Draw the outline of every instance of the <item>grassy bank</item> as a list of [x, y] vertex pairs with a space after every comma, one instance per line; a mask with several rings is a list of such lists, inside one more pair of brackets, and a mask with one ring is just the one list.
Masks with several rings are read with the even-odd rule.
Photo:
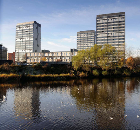
[[140, 67], [138, 66], [130, 67], [130, 66], [110, 68], [106, 68], [106, 69], [99, 66], [96, 66], [85, 64], [80, 65], [76, 70], [73, 66], [67, 65], [54, 65], [50, 66], [44, 65], [39, 64], [31, 66], [14, 65], [2, 64], [4, 65], [0, 65], [0, 81], [7, 81], [12, 80], [23, 81], [63, 81], [72, 79], [87, 78], [92, 78], [113, 77], [140, 76]]
[[11, 74], [0, 74], [0, 81], [14, 80], [21, 81], [52, 81], [57, 80], [55, 81], [61, 80], [59, 81], [64, 80], [74, 79], [75, 77], [74, 75], [66, 74], [47, 74], [33, 75], [27, 74], [29, 75], [24, 74], [18, 75], [19, 74], [15, 74], [9, 73]]
[[81, 71], [83, 72], [77, 71], [72, 71], [71, 73], [63, 74], [41, 74], [33, 75], [24, 73], [20, 74], [16, 74], [12, 73], [8, 74], [0, 74], [0, 81], [16, 80], [19, 81], [61, 81], [73, 79], [88, 78], [96, 78], [101, 77], [99, 78], [110, 77], [125, 77], [136, 76], [140, 76], [140, 72], [139, 68], [138, 70], [131, 70], [127, 68], [121, 68], [123, 69], [115, 70], [108, 70], [94, 69], [91, 71]]

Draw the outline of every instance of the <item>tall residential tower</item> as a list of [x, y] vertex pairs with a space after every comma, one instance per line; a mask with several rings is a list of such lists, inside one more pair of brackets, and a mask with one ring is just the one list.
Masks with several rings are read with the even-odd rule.
[[41, 24], [40, 24], [35, 21], [30, 22], [20, 23], [16, 25], [16, 36], [15, 53], [15, 62], [22, 62], [26, 61], [26, 53], [29, 52], [41, 52]]
[[101, 45], [106, 44], [106, 43], [111, 45], [115, 47], [117, 50], [121, 50], [124, 51], [125, 49], [125, 12], [121, 12], [117, 13], [113, 13], [107, 14], [97, 15], [96, 20], [96, 44]]
[[95, 43], [95, 30], [86, 30], [88, 31], [83, 31], [77, 32], [77, 50], [80, 51], [78, 50], [82, 50], [85, 49], [83, 50], [91, 48]]

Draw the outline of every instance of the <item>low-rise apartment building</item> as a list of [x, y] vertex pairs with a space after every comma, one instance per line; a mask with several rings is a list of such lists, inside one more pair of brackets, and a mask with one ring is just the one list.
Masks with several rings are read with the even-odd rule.
[[73, 56], [77, 55], [77, 51], [78, 53], [77, 49], [70, 49], [70, 51], [50, 52], [30, 52], [26, 53], [26, 61], [27, 65], [32, 65], [34, 63], [40, 63], [41, 61], [50, 62], [65, 62], [70, 63], [72, 59]]

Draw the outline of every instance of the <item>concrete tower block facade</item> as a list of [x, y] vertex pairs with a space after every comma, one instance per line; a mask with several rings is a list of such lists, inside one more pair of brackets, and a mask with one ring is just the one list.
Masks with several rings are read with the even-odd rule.
[[117, 13], [114, 13], [98, 15], [96, 17], [96, 44], [101, 45], [105, 44], [109, 44], [113, 46], [118, 50], [120, 50], [124, 51], [125, 49], [125, 12], [121, 12]]
[[95, 42], [95, 30], [86, 30], [88, 31], [83, 31], [77, 32], [77, 50], [83, 50], [88, 49], [94, 46]]
[[40, 24], [35, 21], [30, 22], [20, 23], [16, 25], [16, 33], [15, 50], [15, 62], [25, 62], [26, 60], [26, 53], [29, 52], [41, 52], [41, 24]]

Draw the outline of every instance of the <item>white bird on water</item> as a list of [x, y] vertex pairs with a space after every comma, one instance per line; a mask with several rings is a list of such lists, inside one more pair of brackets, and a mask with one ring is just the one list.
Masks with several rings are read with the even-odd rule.
[[113, 120], [112, 116], [111, 118], [110, 116], [110, 120]]
[[137, 115], [137, 118], [139, 118], [139, 115]]
[[3, 101], [2, 102], [6, 101], [7, 99], [7, 97], [3, 95]]

